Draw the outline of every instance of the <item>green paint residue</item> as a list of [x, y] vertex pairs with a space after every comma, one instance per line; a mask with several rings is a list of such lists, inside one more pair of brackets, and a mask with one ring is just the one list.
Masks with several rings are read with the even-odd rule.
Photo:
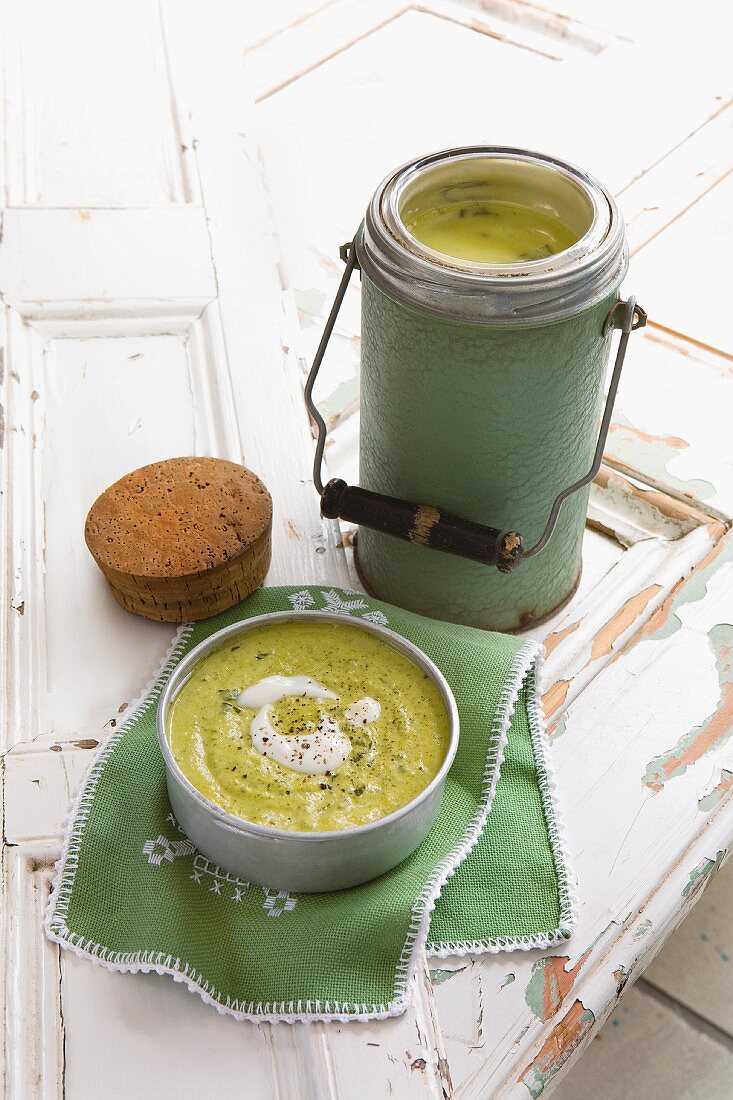
[[725, 623], [714, 626], [707, 637], [716, 658], [716, 667], [720, 688], [720, 696], [712, 713], [700, 724], [681, 737], [674, 747], [651, 761], [642, 780], [643, 784], [656, 791], [661, 790], [667, 781], [681, 775], [699, 759], [728, 740], [733, 732], [733, 725], [730, 721], [730, 712], [733, 707], [733, 625]]
[[317, 289], [308, 289], [302, 290], [294, 289], [293, 293], [298, 311], [301, 327], [306, 328], [311, 327], [320, 319], [325, 301], [325, 294]]
[[319, 409], [324, 418], [328, 419], [340, 416], [348, 407], [356, 402], [359, 396], [359, 379], [354, 377], [338, 385], [334, 391], [323, 401], [319, 403]]
[[681, 452], [690, 446], [687, 442], [679, 438], [665, 435], [656, 436], [642, 431], [634, 426], [618, 409], [614, 414], [614, 421], [609, 434], [607, 451], [613, 458], [634, 470], [642, 470], [653, 483], [676, 489], [689, 500], [708, 499], [715, 495], [715, 486], [707, 480], [682, 480], [669, 471], [668, 466]]
[[511, 973], [506, 974], [503, 980], [499, 986], [499, 990], [501, 990], [514, 982], [516, 977], [514, 973], [510, 972]]
[[[546, 1045], [521, 1077], [531, 1096], [535, 1100], [541, 1096], [547, 1085], [563, 1067], [591, 1030], [595, 1022], [595, 1016], [592, 1010], [583, 1008], [580, 1012], [574, 1014], [572, 1020], [568, 1025], [567, 1032], [563, 1030], [549, 1051]], [[575, 1004], [580, 1008], [580, 1001]], [[556, 1027], [554, 1034], [558, 1031]]]
[[648, 640], [663, 640], [675, 634], [683, 625], [677, 613], [683, 607], [701, 601], [706, 597], [708, 583], [721, 565], [733, 562], [733, 539], [728, 538], [722, 543], [718, 552], [714, 552], [710, 561], [706, 566], [694, 571], [687, 582], [679, 590], [671, 601], [666, 619], [658, 629], [648, 636]]
[[[559, 1004], [561, 997], [559, 993], [557, 976], [555, 970], [556, 965], [553, 958], [539, 960], [533, 965], [530, 978], [525, 991], [525, 1001], [535, 1017], [540, 1020], [545, 1020], [549, 1018], [546, 1005], [548, 999], [555, 1005]], [[561, 967], [568, 959], [564, 956]]]
[[733, 771], [726, 769], [722, 769], [720, 779], [717, 785], [707, 794], [698, 800], [698, 809], [703, 812], [709, 812], [718, 804], [721, 799], [733, 786]]
[[568, 717], [567, 711], [562, 717], [560, 721], [550, 735], [549, 739], [553, 742], [562, 736], [566, 732]]
[[703, 888], [708, 877], [721, 866], [725, 855], [725, 850], [719, 850], [714, 859], [707, 858], [701, 861], [691, 872], [687, 883], [683, 889], [682, 896], [687, 899], [691, 899]]
[[438, 986], [446, 982], [458, 974], [459, 974], [468, 968], [464, 966], [453, 970], [451, 969], [430, 969], [429, 973], [432, 982], [434, 986]]
[[634, 940], [640, 940], [652, 929], [652, 923], [650, 920], [646, 919], [638, 925], [634, 933]]

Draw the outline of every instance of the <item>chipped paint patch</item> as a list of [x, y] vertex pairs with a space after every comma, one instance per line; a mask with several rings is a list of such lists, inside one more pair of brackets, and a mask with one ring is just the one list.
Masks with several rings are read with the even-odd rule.
[[569, 956], [550, 956], [540, 959], [533, 967], [525, 993], [525, 1000], [535, 1017], [546, 1022], [554, 1016], [573, 985], [576, 977], [591, 954], [592, 944], [572, 968], [568, 969]]
[[576, 1000], [562, 1020], [555, 1027], [535, 1058], [518, 1079], [526, 1086], [533, 1100], [541, 1096], [550, 1080], [558, 1073], [589, 1034], [595, 1022], [595, 1016], [592, 1010], [586, 1008], [580, 1000]]
[[612, 652], [614, 644], [623, 633], [630, 628], [647, 606], [662, 589], [661, 584], [652, 584], [627, 600], [612, 617], [599, 631], [594, 639], [590, 657], [591, 661], [596, 660]]
[[321, 316], [325, 301], [325, 294], [316, 288], [302, 290], [294, 289], [293, 293], [298, 313], [300, 323], [302, 328], [312, 327]]
[[669, 471], [669, 464], [683, 451], [689, 448], [689, 443], [681, 438], [668, 435], [656, 435], [645, 432], [634, 425], [618, 410], [615, 414], [615, 421], [610, 427], [607, 450], [611, 459], [632, 470], [642, 470], [647, 477], [676, 489], [690, 499], [707, 499], [715, 495], [715, 488], [710, 482], [698, 479], [682, 480]]
[[339, 384], [328, 396], [325, 400], [319, 402], [319, 408], [323, 416], [327, 421], [330, 428], [335, 427], [343, 413], [355, 405], [359, 397], [359, 377], [353, 377]]
[[683, 579], [676, 585], [667, 599], [653, 615], [642, 630], [642, 637], [654, 641], [663, 640], [675, 634], [683, 625], [677, 613], [682, 607], [703, 600], [707, 594], [707, 586], [710, 579], [720, 566], [733, 561], [733, 536], [719, 541], [702, 560], [688, 579]]
[[579, 628], [580, 624], [579, 620], [562, 629], [553, 632], [544, 639], [545, 653], [547, 658], [556, 649], [558, 645]]
[[553, 741], [562, 736], [566, 731], [568, 719], [567, 712], [555, 723], [548, 729], [548, 740]]
[[529, 1025], [525, 1025], [517, 1035], [514, 1040], [514, 1046], [518, 1045], [529, 1030]]
[[464, 966], [454, 969], [430, 969], [429, 974], [433, 985], [437, 986], [442, 984], [468, 968]]
[[682, 891], [682, 896], [687, 900], [691, 900], [705, 887], [710, 876], [719, 869], [725, 856], [725, 850], [719, 850], [714, 859], [707, 858], [700, 861], [690, 873], [687, 883]]
[[688, 505], [654, 489], [644, 488], [611, 471], [603, 466], [595, 480], [591, 492], [592, 514], [597, 513], [596, 521], [624, 545], [630, 546], [648, 537], [659, 537], [672, 541], [679, 539], [704, 522], [705, 517]]
[[548, 718], [562, 707], [567, 696], [571, 681], [569, 680], [559, 680], [550, 687], [544, 695], [542, 700], [546, 718]]
[[620, 922], [611, 920], [595, 937], [573, 967], [568, 970], [569, 956], [552, 955], [541, 958], [534, 964], [525, 992], [525, 1002], [537, 1018], [546, 1022], [558, 1011], [565, 997], [572, 987], [577, 976], [597, 945]]
[[648, 919], [644, 919], [636, 928], [633, 935], [634, 940], [639, 940], [645, 937], [652, 928], [652, 922]]
[[617, 1000], [621, 996], [628, 982], [631, 975], [631, 970], [621, 964], [617, 969], [613, 971], [613, 976], [616, 983], [616, 994]]
[[511, 984], [515, 981], [516, 976], [513, 972], [509, 972], [511, 973], [506, 974], [504, 978], [498, 987], [499, 991]]
[[724, 743], [733, 734], [733, 624], [718, 624], [710, 631], [708, 638], [716, 658], [716, 666], [720, 687], [720, 696], [715, 711], [700, 724], [683, 736], [672, 749], [651, 761], [642, 780], [643, 784], [656, 792], [660, 791], [669, 780], [683, 774], [692, 765], [713, 749]]
[[719, 802], [726, 793], [733, 788], [733, 771], [726, 769], [722, 769], [719, 782], [710, 790], [698, 800], [698, 809], [702, 812], [710, 812]]

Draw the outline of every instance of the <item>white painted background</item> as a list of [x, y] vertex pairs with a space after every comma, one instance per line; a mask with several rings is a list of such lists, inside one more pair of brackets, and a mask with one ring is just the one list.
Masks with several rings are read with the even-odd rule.
[[[547, 1095], [614, 1006], [622, 985], [641, 972], [722, 863], [733, 837], [730, 674], [709, 640], [716, 625], [733, 622], [733, 556], [726, 532], [733, 510], [730, 446], [731, 343], [726, 249], [732, 244], [729, 39], [718, 4], [697, 2], [694, 21], [654, 4], [577, 0], [396, 3], [392, 0], [288, 0], [267, 4], [128, 1], [125, 5], [8, 0], [3, 9], [4, 141], [0, 293], [3, 307], [2, 652], [4, 803], [2, 984], [4, 1021], [3, 1095], [13, 1099], [210, 1096], [233, 1098], [518, 1097]], [[338, 245], [352, 235], [375, 183], [395, 164], [426, 150], [466, 141], [531, 146], [579, 161], [615, 191], [628, 223], [633, 256], [627, 287], [649, 311], [651, 325], [633, 339], [602, 476], [594, 488], [581, 588], [555, 621], [531, 632], [549, 645], [545, 701], [582, 904], [579, 929], [564, 951], [443, 961], [423, 969], [410, 1013], [397, 1020], [367, 1025], [294, 1027], [242, 1024], [220, 1017], [181, 987], [156, 976], [117, 976], [58, 952], [41, 937], [41, 920], [67, 807], [92, 754], [165, 650], [172, 631], [127, 615], [112, 601], [83, 544], [83, 515], [99, 491], [136, 465], [177, 454], [198, 453], [241, 459], [265, 479], [275, 497], [273, 583], [311, 581], [353, 585], [347, 533], [321, 522], [310, 478], [312, 441], [301, 398], [303, 378], [339, 276]], [[353, 478], [358, 430], [358, 292], [355, 288], [340, 322], [319, 395], [334, 432], [328, 464]], [[654, 790], [643, 777], [699, 727], [678, 773]]]

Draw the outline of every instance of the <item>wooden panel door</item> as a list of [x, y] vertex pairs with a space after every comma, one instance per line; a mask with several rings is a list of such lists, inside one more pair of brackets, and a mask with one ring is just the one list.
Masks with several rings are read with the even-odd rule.
[[[5, 193], [0, 268], [4, 337], [2, 488], [4, 833], [3, 926], [4, 1095], [13, 1099], [199, 1095], [228, 1097], [536, 1096], [549, 1093], [565, 1066], [605, 1017], [620, 989], [654, 952], [720, 863], [732, 837], [723, 784], [727, 694], [721, 608], [732, 607], [730, 547], [724, 535], [733, 504], [729, 465], [715, 429], [730, 385], [729, 358], [716, 298], [680, 295], [669, 258], [716, 233], [728, 193], [721, 139], [730, 125], [720, 67], [701, 72], [692, 91], [656, 62], [646, 30], [635, 40], [619, 14], [591, 21], [499, 0], [489, 5], [305, 0], [259, 6], [128, 3], [117, 12], [80, 0], [61, 6], [15, 0], [6, 6]], [[309, 581], [355, 586], [347, 531], [321, 521], [311, 480], [312, 440], [302, 403], [303, 379], [339, 276], [338, 245], [352, 236], [373, 187], [392, 166], [425, 149], [477, 141], [532, 145], [580, 161], [619, 193], [638, 258], [629, 281], [655, 322], [632, 350], [604, 470], [594, 487], [580, 590], [554, 621], [532, 632], [548, 646], [545, 701], [583, 904], [580, 925], [566, 952], [424, 962], [407, 1015], [368, 1025], [290, 1027], [240, 1023], [218, 1015], [179, 985], [154, 976], [116, 976], [47, 944], [40, 925], [69, 802], [97, 746], [145, 683], [170, 641], [171, 629], [127, 616], [113, 603], [82, 542], [84, 512], [101, 488], [136, 465], [178, 453], [214, 454], [243, 461], [264, 478], [275, 497], [272, 583]], [[354, 478], [358, 419], [358, 291], [355, 287], [339, 323], [318, 396], [332, 430], [331, 470]], [[618, 118], [652, 117], [650, 127], [618, 130]]]

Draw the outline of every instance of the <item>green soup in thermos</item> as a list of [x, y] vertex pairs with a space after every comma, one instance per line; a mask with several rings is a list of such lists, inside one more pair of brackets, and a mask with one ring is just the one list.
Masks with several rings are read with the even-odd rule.
[[[306, 399], [320, 432], [314, 473], [324, 515], [358, 522], [357, 563], [362, 580], [371, 593], [421, 614], [487, 628], [512, 631], [549, 615], [571, 596], [580, 578], [582, 540], [590, 481], [599, 466], [629, 333], [646, 319], [633, 298], [620, 302], [617, 291], [629, 264], [623, 222], [612, 196], [594, 179], [574, 166], [544, 155], [501, 147], [473, 147], [446, 151], [412, 161], [389, 176], [376, 190], [355, 240], [341, 250], [348, 265], [306, 387]], [[360, 487], [350, 487], [336, 478], [323, 487], [320, 470], [326, 427], [312, 400], [313, 386], [350, 274], [360, 268], [362, 289]], [[603, 416], [603, 388], [614, 328], [622, 331]]]

